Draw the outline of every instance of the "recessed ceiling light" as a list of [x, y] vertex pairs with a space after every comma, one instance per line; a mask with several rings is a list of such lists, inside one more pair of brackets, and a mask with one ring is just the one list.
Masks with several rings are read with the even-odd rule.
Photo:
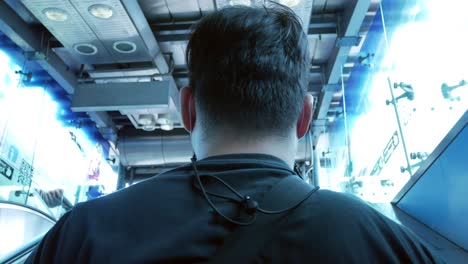
[[291, 8], [296, 6], [302, 1], [300, 0], [280, 0], [279, 3], [282, 4]]
[[102, 4], [94, 4], [89, 7], [88, 10], [90, 14], [97, 18], [104, 19], [108, 19], [112, 17], [113, 15], [113, 10], [110, 6]]
[[82, 55], [93, 55], [97, 53], [97, 47], [91, 44], [85, 43], [81, 43], [83, 44], [77, 44], [73, 47], [76, 52]]
[[136, 51], [136, 46], [133, 42], [127, 41], [115, 41], [113, 45], [113, 49], [120, 53], [132, 53]]
[[231, 6], [240, 5], [251, 6], [252, 2], [251, 0], [230, 0], [229, 3]]
[[53, 21], [62, 22], [68, 19], [68, 15], [67, 12], [61, 9], [57, 8], [47, 8], [42, 11], [45, 16], [50, 20]]

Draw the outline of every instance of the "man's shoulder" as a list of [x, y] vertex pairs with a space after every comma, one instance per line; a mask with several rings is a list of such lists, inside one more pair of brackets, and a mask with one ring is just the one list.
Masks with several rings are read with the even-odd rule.
[[316, 232], [313, 230], [317, 230], [325, 235], [332, 233], [342, 236], [346, 234], [362, 236], [364, 231], [368, 231], [376, 235], [376, 229], [388, 234], [399, 233], [403, 228], [406, 232], [405, 228], [385, 216], [378, 211], [369, 203], [351, 194], [336, 192], [322, 189], [310, 197], [303, 206], [299, 207], [297, 211], [292, 214], [297, 217], [289, 217], [291, 222], [296, 218], [300, 221], [306, 221], [308, 232]]
[[386, 260], [392, 262], [433, 262], [432, 256], [421, 241], [409, 230], [386, 217], [376, 210], [369, 204], [359, 198], [352, 195], [325, 190], [320, 190], [289, 216], [285, 220], [278, 229], [277, 240], [287, 244], [303, 243], [308, 248], [302, 248], [310, 257], [322, 259], [326, 262], [341, 262], [347, 260], [351, 263], [365, 259]]
[[187, 174], [183, 171], [171, 170], [154, 176], [126, 188], [121, 189], [117, 191], [101, 197], [97, 199], [92, 200], [79, 204], [80, 210], [86, 210], [90, 208], [94, 209], [103, 207], [106, 208], [116, 206], [125, 206], [126, 204], [145, 203], [159, 198], [163, 198], [167, 193], [171, 191], [171, 188], [177, 188], [181, 187], [181, 182], [187, 182]]
[[379, 213], [369, 204], [361, 199], [350, 194], [321, 189], [317, 193], [307, 200], [303, 207], [299, 211], [300, 214], [304, 214], [310, 218], [314, 218], [313, 221], [319, 221], [319, 219], [340, 220], [341, 223], [348, 221], [359, 221], [365, 219], [381, 219], [385, 217]]
[[[61, 263], [84, 262], [76, 259], [82, 257], [88, 257], [89, 252], [93, 252], [95, 258], [99, 253], [102, 258], [110, 247], [121, 248], [128, 246], [126, 240], [130, 240], [143, 237], [149, 226], [158, 227], [157, 221], [161, 218], [161, 198], [170, 194], [173, 186], [187, 186], [179, 183], [182, 180], [187, 181], [185, 176], [174, 173], [169, 175], [162, 174], [129, 187], [96, 199], [76, 204], [72, 209], [64, 215], [48, 233], [35, 254], [31, 256], [31, 260], [45, 259], [47, 264], [53, 259], [63, 260]], [[109, 237], [117, 237], [120, 238], [109, 243]], [[102, 250], [97, 253], [97, 249]]]
[[142, 195], [149, 195], [153, 196], [162, 195], [166, 192], [169, 186], [171, 187], [175, 186], [176, 188], [182, 182], [186, 182], [188, 178], [187, 173], [183, 170], [179, 169], [175, 169], [161, 173], [132, 185], [126, 188], [121, 189], [102, 197], [98, 199], [93, 200], [83, 203], [89, 206], [97, 206], [118, 200], [124, 199], [125, 200], [131, 199], [135, 197], [140, 199]]
[[[95, 225], [109, 220], [116, 221], [128, 218], [130, 212], [137, 216], [142, 216], [147, 213], [148, 208], [152, 208], [152, 211], [157, 211], [161, 205], [161, 201], [167, 201], [169, 197], [175, 198], [170, 200], [175, 203], [177, 199], [181, 199], [189, 195], [188, 190], [190, 187], [188, 174], [181, 170], [173, 171], [175, 170], [159, 174], [128, 187], [109, 194], [96, 199], [77, 204], [74, 208], [70, 218], [74, 221], [84, 218], [89, 224]], [[173, 197], [176, 193], [178, 197]]]

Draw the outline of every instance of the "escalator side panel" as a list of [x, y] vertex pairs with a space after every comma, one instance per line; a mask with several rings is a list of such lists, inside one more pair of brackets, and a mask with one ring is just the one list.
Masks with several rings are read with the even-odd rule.
[[406, 193], [397, 204], [399, 208], [419, 221], [459, 246], [463, 249], [468, 252], [468, 209], [468, 197], [466, 189], [468, 186], [468, 128], [466, 122], [462, 122], [461, 132], [456, 135], [446, 148], [434, 161], [431, 165], [410, 189]]

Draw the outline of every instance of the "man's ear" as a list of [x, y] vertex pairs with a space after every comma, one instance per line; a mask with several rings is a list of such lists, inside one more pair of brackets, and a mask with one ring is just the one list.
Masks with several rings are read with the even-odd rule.
[[309, 94], [307, 94], [304, 99], [302, 109], [297, 121], [296, 131], [298, 139], [302, 138], [307, 132], [309, 128], [309, 126], [311, 122], [313, 110], [313, 97]]
[[194, 128], [196, 119], [195, 102], [194, 96], [193, 93], [193, 89], [190, 87], [183, 87], [180, 91], [180, 101], [181, 109], [182, 121], [185, 128], [188, 132], [192, 132]]

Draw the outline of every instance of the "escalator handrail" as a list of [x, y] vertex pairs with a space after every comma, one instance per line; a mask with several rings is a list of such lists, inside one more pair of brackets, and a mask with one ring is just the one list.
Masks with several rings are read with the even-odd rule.
[[[0, 263], [4, 264], [5, 263], [13, 263], [22, 257], [23, 257], [34, 250], [44, 237], [45, 233], [40, 235], [33, 239], [29, 242], [11, 252], [5, 256], [1, 260], [0, 258]], [[6, 205], [10, 208], [22, 210], [39, 215], [45, 219], [49, 220], [52, 224], [56, 224], [56, 219], [44, 212], [33, 207], [24, 204], [8, 201], [0, 201], [0, 209], [2, 205]]]
[[42, 240], [44, 238], [45, 234], [43, 234], [38, 236], [31, 241], [27, 243], [21, 247], [15, 250], [8, 254], [0, 260], [0, 263], [5, 264], [16, 263], [14, 262], [21, 258], [28, 254], [32, 253], [32, 252], [38, 245]]
[[34, 211], [32, 212], [40, 215], [50, 220], [54, 223], [58, 220], [54, 218], [48, 214], [36, 208], [32, 207], [28, 205], [23, 204], [9, 201], [0, 201], [0, 208], [2, 204], [11, 205], [9, 206], [18, 207], [22, 209], [22, 210], [26, 209], [27, 210]]

